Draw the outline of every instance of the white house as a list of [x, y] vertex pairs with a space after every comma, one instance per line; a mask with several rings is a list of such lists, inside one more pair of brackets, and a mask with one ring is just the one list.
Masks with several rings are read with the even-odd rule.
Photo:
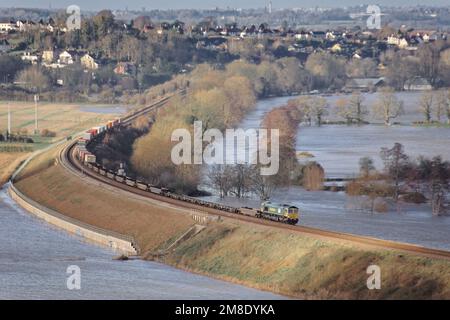
[[295, 38], [298, 40], [306, 40], [310, 39], [311, 35], [308, 33], [304, 32], [300, 32], [300, 33], [295, 34]]
[[34, 21], [26, 20], [18, 20], [16, 23], [16, 27], [18, 28], [20, 32], [24, 32], [31, 29], [36, 28], [36, 23], [32, 22]]
[[409, 45], [408, 41], [405, 38], [401, 37], [402, 38], [392, 35], [387, 38], [387, 44], [392, 45], [398, 46], [400, 49], [404, 49], [408, 47]]
[[0, 21], [0, 32], [4, 32], [5, 33], [16, 29], [16, 27], [14, 23], [10, 21]]
[[33, 63], [31, 64], [35, 64], [37, 63], [39, 59], [37, 55], [34, 55], [29, 52], [25, 52], [22, 56], [21, 58], [23, 61], [27, 61]]
[[336, 39], [336, 37], [333, 32], [329, 31], [328, 31], [325, 36], [325, 37], [327, 40], [331, 40], [332, 41]]
[[73, 56], [67, 51], [63, 51], [59, 56], [59, 64], [68, 65], [70, 65], [74, 63]]
[[88, 54], [85, 54], [80, 60], [81, 65], [85, 68], [87, 69], [94, 70], [98, 69], [99, 66], [98, 63], [94, 60], [95, 59]]

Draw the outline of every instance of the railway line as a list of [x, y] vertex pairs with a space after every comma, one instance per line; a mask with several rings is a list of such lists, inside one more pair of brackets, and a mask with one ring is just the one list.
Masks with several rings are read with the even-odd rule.
[[[86, 167], [75, 155], [76, 141], [72, 141], [67, 146], [63, 148], [59, 156], [59, 161], [64, 168], [81, 177], [91, 179], [98, 183], [104, 184], [122, 191], [123, 192], [130, 193], [187, 211], [193, 211], [224, 218], [271, 227], [272, 228], [292, 231], [307, 235], [341, 241], [373, 247], [381, 249], [393, 250], [425, 256], [446, 259], [450, 259], [450, 252], [448, 251], [424, 247], [416, 245], [350, 234], [325, 230], [297, 225], [281, 224], [273, 221], [260, 219], [250, 216], [225, 211], [214, 208], [202, 206], [197, 204], [179, 200], [139, 189], [117, 181]], [[132, 114], [128, 115], [121, 119], [121, 125], [129, 125], [134, 120], [140, 116], [163, 106], [172, 97], [170, 96], [160, 100], [153, 104]], [[185, 95], [186, 90], [179, 93]]]

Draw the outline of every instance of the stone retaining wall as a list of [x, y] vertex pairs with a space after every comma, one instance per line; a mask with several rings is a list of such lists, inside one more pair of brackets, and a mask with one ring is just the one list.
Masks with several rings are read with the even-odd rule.
[[53, 210], [46, 208], [23, 194], [11, 183], [8, 191], [12, 199], [24, 209], [41, 219], [70, 233], [81, 237], [87, 241], [102, 245], [113, 249], [120, 253], [128, 255], [139, 255], [139, 249], [132, 237], [127, 236], [93, 226], [63, 215]]

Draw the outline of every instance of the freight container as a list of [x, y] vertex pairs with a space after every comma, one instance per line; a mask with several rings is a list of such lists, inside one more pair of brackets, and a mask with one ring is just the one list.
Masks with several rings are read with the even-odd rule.
[[157, 194], [161, 194], [161, 189], [159, 188], [154, 187], [150, 187], [150, 192]]
[[84, 133], [83, 134], [81, 138], [87, 141], [91, 140], [92, 138], [92, 133], [91, 131], [87, 131]]
[[148, 185], [142, 182], [137, 182], [137, 187], [142, 190], [147, 191], [148, 189]]
[[115, 177], [116, 182], [117, 181], [123, 183], [125, 181], [125, 177], [117, 175]]
[[86, 153], [88, 154], [85, 154], [84, 158], [84, 162], [87, 163], [91, 163], [89, 164], [96, 163], [96, 156], [90, 153]]
[[77, 145], [86, 146], [88, 141], [90, 141], [86, 139], [82, 137], [83, 138], [79, 138], [77, 142]]

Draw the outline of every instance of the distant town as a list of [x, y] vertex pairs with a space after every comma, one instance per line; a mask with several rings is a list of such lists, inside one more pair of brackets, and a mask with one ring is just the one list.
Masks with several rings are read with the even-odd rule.
[[[449, 84], [448, 76], [435, 60], [448, 67], [449, 8], [423, 8], [405, 9], [410, 19], [416, 17], [429, 22], [430, 28], [417, 28], [403, 24], [399, 11], [391, 8], [381, 29], [368, 29], [363, 23], [367, 18], [363, 6], [351, 9], [275, 10], [270, 5], [264, 9], [257, 10], [165, 11], [151, 11], [142, 15], [135, 12], [106, 10], [96, 13], [87, 13], [82, 16], [81, 29], [69, 31], [66, 24], [68, 16], [65, 12], [33, 9], [0, 9], [0, 81], [6, 90], [1, 94], [12, 98], [25, 99], [25, 92], [44, 92], [51, 88], [59, 92], [59, 99], [79, 101], [95, 95], [97, 100], [105, 102], [125, 101], [129, 95], [166, 81], [175, 74], [186, 73], [200, 63], [214, 63], [219, 67], [237, 59], [244, 59], [257, 63], [284, 58], [296, 58], [311, 76], [321, 77], [301, 91], [354, 89], [369, 90], [382, 83], [386, 83], [398, 90], [411, 90], [445, 86]], [[319, 75], [308, 67], [308, 59], [323, 60], [334, 68], [325, 68], [325, 74]], [[250, 21], [251, 17], [268, 20], [255, 24], [244, 24], [236, 22], [224, 22], [229, 20]], [[301, 25], [300, 17], [309, 17], [310, 25]], [[334, 23], [343, 19], [354, 23], [347, 25]], [[183, 16], [187, 21], [177, 20]], [[44, 99], [55, 99], [44, 95]], [[320, 25], [327, 22], [326, 28]]]

